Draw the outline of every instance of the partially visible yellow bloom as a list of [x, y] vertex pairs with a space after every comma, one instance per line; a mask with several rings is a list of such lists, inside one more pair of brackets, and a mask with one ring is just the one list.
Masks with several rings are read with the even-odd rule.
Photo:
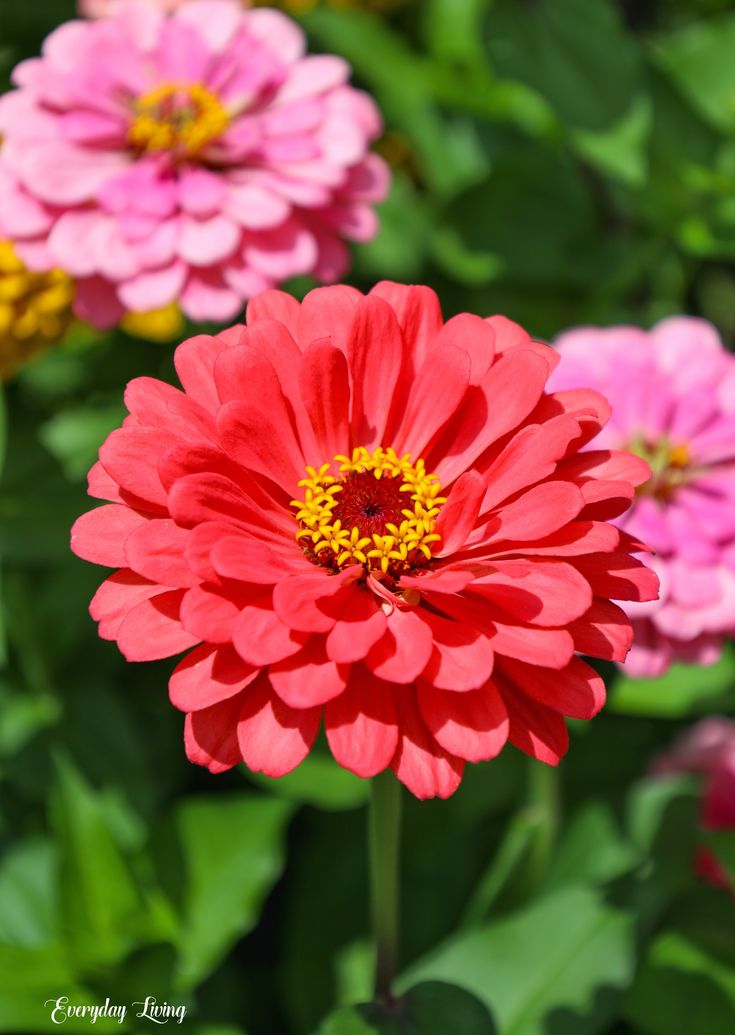
[[175, 302], [161, 308], [147, 312], [130, 312], [126, 314], [121, 323], [122, 329], [132, 336], [159, 342], [168, 342], [180, 336], [184, 326], [184, 319]]
[[56, 269], [43, 274], [29, 271], [15, 253], [10, 242], [0, 241], [0, 379], [5, 380], [33, 356], [45, 347], [61, 341], [72, 320], [72, 304], [74, 296], [74, 282], [68, 275]]

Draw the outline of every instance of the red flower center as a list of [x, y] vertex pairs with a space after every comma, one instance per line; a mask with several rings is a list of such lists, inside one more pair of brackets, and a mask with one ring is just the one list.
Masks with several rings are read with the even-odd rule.
[[[304, 499], [292, 501], [299, 526], [296, 536], [308, 558], [315, 563], [335, 570], [349, 565], [362, 564], [367, 571], [376, 569], [395, 577], [408, 570], [426, 564], [432, 557], [431, 546], [441, 538], [435, 531], [436, 519], [445, 498], [439, 496], [440, 486], [437, 476], [427, 473], [422, 459], [412, 463], [410, 455], [399, 456], [393, 449], [379, 447], [371, 452], [359, 446], [350, 457], [340, 455], [318, 469], [307, 468], [307, 477], [298, 484], [305, 489]], [[335, 464], [339, 474], [331, 474]]]

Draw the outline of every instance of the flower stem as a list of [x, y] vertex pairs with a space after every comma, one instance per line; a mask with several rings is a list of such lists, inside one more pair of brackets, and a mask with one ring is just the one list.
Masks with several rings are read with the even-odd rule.
[[530, 758], [528, 765], [528, 788], [529, 806], [537, 815], [539, 822], [529, 855], [529, 882], [534, 891], [546, 876], [558, 835], [560, 808], [560, 799], [559, 776], [557, 769]]
[[398, 959], [399, 867], [401, 792], [400, 784], [392, 772], [387, 770], [372, 779], [369, 818], [369, 832], [372, 910], [372, 920], [376, 957], [375, 982], [375, 997], [377, 1001], [390, 1001], [392, 984], [396, 971]]

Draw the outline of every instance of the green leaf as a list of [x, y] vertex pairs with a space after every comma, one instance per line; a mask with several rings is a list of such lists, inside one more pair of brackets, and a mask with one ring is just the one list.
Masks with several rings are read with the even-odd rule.
[[247, 774], [249, 779], [268, 790], [272, 794], [294, 802], [313, 805], [322, 809], [337, 811], [359, 807], [368, 799], [370, 787], [369, 781], [361, 779], [338, 765], [331, 756], [322, 755], [311, 752], [297, 768], [287, 775], [276, 779], [252, 772]]
[[57, 855], [50, 841], [43, 839], [31, 839], [20, 843], [4, 856], [0, 870], [0, 943], [27, 948], [40, 948], [55, 940], [59, 933], [59, 921], [56, 888]]
[[506, 0], [493, 11], [488, 27], [490, 56], [501, 75], [521, 80], [538, 91], [555, 109], [568, 126], [604, 130], [624, 115], [633, 99], [639, 80], [640, 57], [634, 37], [625, 31], [615, 5], [607, 0], [536, 0], [532, 3], [522, 3]]
[[735, 1018], [735, 969], [680, 933], [671, 931], [661, 934], [651, 946], [627, 1001], [626, 1015], [644, 1035], [691, 1035], [698, 1033], [709, 1035], [732, 1035]]
[[[95, 1003], [99, 998], [80, 984], [66, 946], [56, 944], [32, 949], [0, 943], [0, 1032], [31, 1033], [57, 1031], [58, 1027], [51, 1020], [52, 1001], [61, 996], [67, 996], [70, 1003]], [[90, 1035], [90, 1021], [88, 1017], [64, 1021], [64, 1031], [70, 1035]], [[116, 1021], [103, 1019], [97, 1021], [92, 1030], [107, 1034], [121, 1029]]]
[[387, 1008], [374, 1004], [364, 1004], [340, 1009], [324, 1021], [316, 1035], [447, 1035], [451, 1032], [460, 1035], [495, 1035], [497, 1030], [486, 1006], [477, 998], [463, 989], [443, 982], [427, 982], [412, 987], [398, 1003]]
[[41, 440], [48, 450], [58, 461], [69, 480], [81, 480], [95, 461], [101, 444], [110, 432], [121, 424], [126, 411], [121, 403], [116, 402], [101, 406], [83, 405], [59, 411], [40, 428], [39, 433]]
[[553, 861], [549, 882], [552, 887], [574, 884], [596, 885], [608, 882], [630, 871], [640, 861], [640, 855], [624, 838], [616, 822], [611, 808], [600, 800], [584, 805], [574, 816], [564, 835]]
[[488, 282], [500, 274], [515, 275], [526, 281], [552, 280], [588, 283], [606, 256], [604, 247], [590, 244], [595, 232], [595, 216], [588, 188], [577, 165], [557, 148], [523, 143], [497, 159], [491, 177], [461, 194], [444, 211], [441, 227], [439, 258], [450, 273], [470, 284]]
[[409, 969], [399, 985], [405, 988], [420, 980], [449, 981], [477, 995], [493, 1012], [502, 1035], [547, 1035], [549, 1016], [564, 1010], [564, 1035], [588, 1035], [605, 1030], [618, 990], [626, 986], [632, 974], [634, 953], [632, 917], [604, 903], [600, 896], [583, 888], [565, 888], [529, 905], [525, 909], [456, 938], [452, 938]]
[[672, 718], [709, 713], [713, 711], [735, 711], [735, 649], [732, 644], [727, 644], [718, 663], [706, 667], [695, 665], [675, 664], [661, 677], [654, 679], [635, 679], [623, 675], [614, 684], [608, 705], [609, 709], [620, 714]]
[[245, 793], [186, 799], [176, 806], [172, 827], [159, 843], [159, 859], [162, 883], [167, 887], [180, 912], [181, 922], [176, 941], [179, 954], [179, 988], [192, 988], [218, 965], [236, 941], [256, 924], [265, 898], [282, 871], [284, 860], [284, 834], [294, 808], [287, 802]]
[[120, 961], [147, 932], [148, 915], [145, 909], [143, 896], [133, 876], [130, 864], [118, 846], [106, 822], [103, 802], [69, 761], [61, 759], [57, 761], [57, 781], [53, 813], [60, 854], [61, 907], [63, 929], [73, 959], [80, 970], [94, 970]]
[[735, 64], [732, 59], [735, 48], [735, 15], [729, 13], [718, 17], [694, 21], [684, 29], [659, 39], [653, 50], [654, 59], [668, 74], [696, 110], [715, 128], [730, 132], [735, 126]]
[[645, 184], [648, 174], [648, 156], [646, 147], [651, 128], [653, 112], [649, 97], [642, 94], [635, 98], [630, 108], [616, 123], [602, 131], [578, 129], [573, 134], [573, 141], [576, 151], [585, 159], [604, 173], [631, 187], [639, 187]]

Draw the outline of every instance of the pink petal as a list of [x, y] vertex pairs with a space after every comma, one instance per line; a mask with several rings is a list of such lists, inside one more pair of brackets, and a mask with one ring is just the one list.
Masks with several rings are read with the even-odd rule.
[[307, 755], [317, 735], [321, 716], [321, 708], [294, 709], [287, 706], [273, 691], [264, 678], [245, 691], [237, 729], [237, 734], [242, 758], [250, 769], [274, 777], [280, 777], [294, 769]]
[[386, 302], [371, 296], [359, 300], [355, 308], [351, 331], [347, 343], [347, 356], [352, 380], [352, 418], [351, 423], [353, 440], [370, 450], [381, 443], [390, 412], [394, 388], [401, 371], [403, 348], [401, 333], [393, 310]]
[[459, 477], [453, 486], [438, 516], [435, 530], [442, 538], [438, 556], [449, 556], [461, 549], [464, 545], [477, 520], [481, 503], [486, 491], [486, 482], [476, 471], [468, 471]]
[[356, 666], [351, 673], [349, 682], [344, 692], [336, 698], [328, 702], [325, 708], [325, 731], [330, 748], [338, 764], [363, 778], [369, 778], [384, 770], [392, 761], [398, 742], [398, 731], [396, 711], [393, 696], [397, 687], [377, 679]]
[[187, 714], [184, 735], [186, 754], [190, 761], [206, 767], [214, 774], [223, 772], [238, 764], [242, 760], [237, 738], [237, 726], [243, 699], [239, 694], [206, 708]]
[[82, 515], [74, 524], [71, 531], [71, 548], [76, 555], [91, 562], [109, 567], [126, 567], [125, 543], [128, 536], [138, 527], [149, 521], [129, 507], [112, 504], [108, 506], [98, 507]]
[[433, 635], [434, 647], [430, 660], [422, 674], [423, 678], [439, 689], [463, 691], [477, 688], [488, 680], [492, 672], [495, 655], [486, 637], [475, 630], [457, 622], [437, 616], [421, 607], [417, 612], [419, 618], [429, 626]]
[[174, 706], [185, 712], [198, 711], [235, 696], [258, 676], [259, 669], [245, 663], [230, 646], [217, 647], [206, 644], [191, 651], [175, 668], [169, 680], [169, 697]]
[[433, 650], [433, 635], [428, 625], [419, 619], [414, 610], [403, 610], [396, 608], [387, 618], [387, 628], [383, 636], [370, 651], [365, 660], [369, 670], [377, 677], [400, 684], [412, 683], [427, 666]]
[[243, 608], [234, 625], [232, 636], [235, 648], [243, 659], [254, 665], [270, 665], [290, 657], [298, 653], [308, 641], [308, 634], [295, 632], [283, 623], [272, 609], [268, 599], [261, 599], [249, 606]]
[[235, 601], [229, 591], [213, 584], [193, 587], [186, 592], [181, 603], [181, 622], [184, 628], [196, 638], [196, 642], [203, 641], [216, 644], [231, 642], [235, 622], [240, 613], [240, 603]]
[[466, 392], [470, 374], [470, 359], [467, 353], [452, 346], [434, 351], [425, 361], [414, 380], [399, 428], [395, 435], [395, 449], [400, 453], [407, 451], [419, 457], [433, 437], [454, 415]]
[[633, 632], [630, 621], [624, 611], [612, 602], [596, 598], [589, 610], [580, 618], [569, 624], [568, 629], [574, 640], [575, 649], [581, 653], [591, 656], [619, 662], [624, 662], [632, 644]]
[[435, 740], [449, 753], [471, 762], [479, 762], [497, 756], [507, 741], [509, 724], [506, 707], [491, 681], [476, 689], [460, 694], [439, 690], [429, 684], [421, 682], [418, 688], [418, 703], [424, 721]]
[[579, 658], [573, 658], [567, 667], [558, 672], [504, 658], [502, 658], [502, 670], [523, 693], [553, 710], [574, 718], [589, 719], [595, 716], [605, 703], [605, 687], [602, 678], [588, 665]]
[[344, 454], [349, 447], [349, 422], [350, 394], [348, 366], [343, 352], [327, 341], [317, 341], [305, 346], [299, 374], [299, 380], [303, 404], [309, 416], [316, 444], [326, 462], [338, 454]]
[[198, 576], [192, 572], [185, 560], [184, 550], [189, 534], [186, 530], [182, 529], [169, 519], [154, 520], [139, 525], [126, 539], [124, 550], [127, 566], [150, 580], [172, 588], [186, 588], [196, 585], [199, 581]]
[[321, 705], [342, 693], [346, 687], [350, 669], [349, 665], [338, 665], [327, 658], [323, 645], [318, 639], [312, 638], [300, 652], [269, 667], [269, 678], [273, 688], [284, 703], [292, 707], [301, 709]]
[[138, 603], [165, 592], [165, 588], [152, 583], [128, 569], [123, 569], [116, 572], [103, 582], [98, 589], [90, 604], [90, 613], [93, 619], [99, 623], [98, 631], [101, 638], [107, 640], [116, 639], [120, 626], [127, 615]]
[[[330, 660], [339, 663], [350, 663], [360, 661], [366, 656], [377, 641], [381, 639], [387, 627], [386, 617], [377, 600], [367, 589], [355, 583], [346, 588], [345, 598], [333, 598], [334, 610], [338, 615], [336, 622], [326, 638], [326, 652]], [[328, 610], [333, 610], [329, 605]]]
[[174, 590], [143, 601], [131, 609], [121, 624], [117, 639], [119, 648], [127, 661], [148, 661], [162, 659], [181, 652], [200, 643], [200, 638], [192, 635], [183, 628], [179, 615], [184, 590]]
[[461, 780], [464, 764], [462, 760], [444, 750], [430, 734], [420, 714], [413, 690], [408, 690], [399, 697], [399, 743], [392, 767], [398, 778], [416, 797], [423, 800], [434, 797], [447, 798], [457, 789]]

